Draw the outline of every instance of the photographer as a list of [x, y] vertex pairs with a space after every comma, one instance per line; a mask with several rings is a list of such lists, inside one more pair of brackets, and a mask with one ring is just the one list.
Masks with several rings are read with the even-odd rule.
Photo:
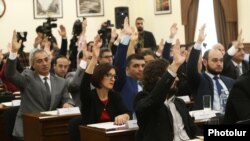
[[81, 47], [82, 46], [86, 44], [86, 38], [85, 34], [86, 32], [87, 22], [86, 18], [83, 17], [83, 21], [79, 20], [79, 19], [75, 21], [73, 26], [72, 33], [73, 36], [70, 41], [69, 52], [69, 58], [71, 62], [69, 69], [69, 71], [71, 71], [76, 70], [77, 66], [77, 57], [80, 51], [82, 50]]
[[102, 24], [100, 30], [99, 28], [98, 33], [101, 37], [103, 43], [102, 47], [107, 47], [109, 46], [109, 42], [111, 38], [111, 27], [115, 26], [113, 24], [112, 25], [110, 20], [108, 20]]

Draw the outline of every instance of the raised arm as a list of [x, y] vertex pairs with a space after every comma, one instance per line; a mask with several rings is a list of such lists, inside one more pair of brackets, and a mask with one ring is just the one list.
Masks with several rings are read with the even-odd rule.
[[61, 43], [60, 54], [61, 55], [66, 56], [67, 54], [67, 49], [68, 43], [67, 39], [66, 30], [65, 26], [61, 25], [60, 24], [58, 31], [58, 32], [62, 39]]
[[24, 87], [25, 87], [26, 81], [24, 77], [25, 76], [23, 76], [16, 70], [17, 54], [18, 51], [21, 46], [21, 42], [22, 42], [21, 40], [17, 41], [16, 33], [15, 29], [13, 32], [12, 39], [12, 45], [10, 49], [10, 54], [8, 59], [7, 59], [5, 75], [8, 80], [17, 86], [21, 89]]
[[206, 36], [205, 31], [205, 24], [204, 24], [199, 31], [198, 39], [197, 40], [195, 44], [190, 53], [190, 56], [187, 63], [187, 78], [189, 85], [190, 83], [191, 88], [195, 90], [197, 89], [199, 85], [200, 77], [201, 76], [198, 69], [198, 64], [201, 52], [202, 43], [205, 39]]
[[126, 79], [126, 61], [128, 46], [130, 38], [131, 33], [132, 35], [132, 30], [128, 22], [128, 18], [127, 16], [124, 20], [124, 28], [122, 32], [121, 41], [118, 46], [117, 49], [115, 56], [114, 63], [114, 67], [115, 65], [118, 69], [117, 76], [118, 74], [118, 79], [115, 84], [114, 89], [117, 91], [121, 91], [122, 88], [125, 83]]

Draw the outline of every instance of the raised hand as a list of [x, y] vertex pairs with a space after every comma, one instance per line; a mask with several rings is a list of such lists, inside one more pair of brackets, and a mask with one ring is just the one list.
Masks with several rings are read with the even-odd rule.
[[66, 38], [66, 30], [65, 26], [61, 25], [60, 24], [58, 31], [59, 35], [63, 38]]
[[239, 45], [243, 44], [244, 39], [242, 37], [242, 28], [238, 34], [237, 40], [232, 42], [235, 48], [239, 48]]
[[165, 39], [161, 38], [161, 42], [160, 40], [158, 51], [161, 52], [163, 51], [164, 45], [164, 40]]
[[138, 41], [138, 33], [134, 28], [130, 28], [132, 29], [132, 32], [130, 40], [136, 42]]
[[102, 45], [102, 38], [101, 40], [100, 35], [97, 35], [94, 40], [94, 45], [92, 49], [93, 57], [99, 58], [97, 57], [99, 57], [100, 49]]
[[204, 24], [203, 24], [199, 31], [199, 33], [197, 43], [201, 44], [205, 39], [206, 38], [205, 29], [206, 25]]
[[176, 39], [176, 42], [174, 46], [173, 47], [173, 64], [180, 66], [185, 60], [187, 55], [185, 51], [184, 53], [183, 49], [182, 51], [180, 47], [180, 43], [179, 39]]
[[130, 27], [128, 17], [125, 17], [124, 22], [124, 24], [123, 33], [127, 35], [131, 35], [133, 32], [132, 28]]
[[175, 23], [171, 26], [170, 31], [170, 38], [174, 38], [174, 37], [176, 34], [178, 30], [177, 25], [177, 23]]
[[14, 29], [12, 37], [12, 41], [11, 52], [13, 53], [17, 53], [19, 49], [21, 46], [22, 40], [17, 41], [16, 32]]
[[111, 31], [111, 39], [115, 40], [115, 39], [118, 35], [116, 32], [116, 28], [112, 28]]
[[83, 19], [82, 24], [82, 30], [81, 34], [85, 35], [87, 26], [87, 19]]

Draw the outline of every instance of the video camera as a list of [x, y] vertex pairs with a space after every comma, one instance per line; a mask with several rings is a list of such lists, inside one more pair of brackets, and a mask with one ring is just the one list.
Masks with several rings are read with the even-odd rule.
[[108, 43], [111, 37], [111, 27], [115, 26], [114, 25], [113, 23], [112, 25], [110, 20], [108, 20], [101, 25], [101, 29], [98, 30], [98, 33], [103, 41], [103, 47], [107, 46]]
[[48, 36], [53, 36], [52, 33], [52, 28], [56, 28], [57, 26], [57, 24], [55, 23], [51, 23], [57, 21], [57, 19], [55, 18], [49, 18], [51, 17], [47, 18], [47, 21], [43, 23], [42, 27], [43, 33], [47, 35]]

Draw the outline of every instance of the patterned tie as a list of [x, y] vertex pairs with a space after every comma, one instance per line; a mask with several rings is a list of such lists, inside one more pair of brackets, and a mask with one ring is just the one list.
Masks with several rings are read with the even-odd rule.
[[221, 91], [223, 88], [219, 82], [219, 77], [218, 76], [214, 76], [214, 78], [213, 78], [215, 81], [216, 86], [218, 94], [219, 96], [221, 93]]
[[43, 80], [44, 78], [44, 83], [46, 90], [46, 94], [47, 104], [48, 106], [47, 105], [48, 110], [49, 110], [51, 99], [51, 94], [49, 85], [47, 81], [48, 77], [44, 77]]

